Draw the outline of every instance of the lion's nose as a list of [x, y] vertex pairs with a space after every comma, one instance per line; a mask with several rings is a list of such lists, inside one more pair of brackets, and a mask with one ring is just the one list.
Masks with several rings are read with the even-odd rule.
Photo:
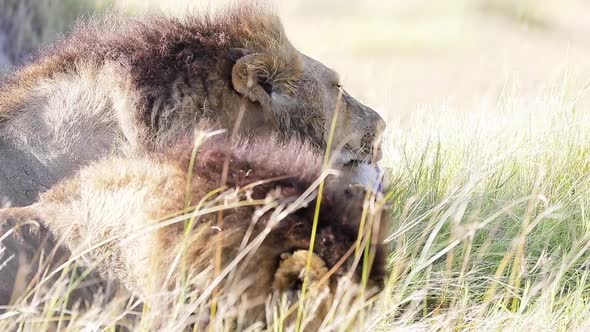
[[[370, 130], [374, 133], [376, 139], [379, 139], [383, 134], [386, 128], [386, 123], [384, 119], [374, 110], [366, 106], [365, 105], [366, 111], [365, 109], [365, 114], [367, 114], [370, 121], [371, 126]], [[381, 142], [376, 142], [379, 143]]]
[[375, 131], [377, 135], [378, 136], [382, 136], [385, 131], [386, 127], [386, 123], [384, 119], [378, 114], [376, 114], [377, 119], [376, 120], [376, 127]]
[[369, 127], [367, 132], [363, 138], [363, 145], [369, 148], [373, 163], [374, 162], [378, 162], [382, 157], [382, 144], [384, 132], [385, 132], [386, 124], [385, 120], [376, 112], [369, 108], [371, 115], [371, 122], [373, 124]]

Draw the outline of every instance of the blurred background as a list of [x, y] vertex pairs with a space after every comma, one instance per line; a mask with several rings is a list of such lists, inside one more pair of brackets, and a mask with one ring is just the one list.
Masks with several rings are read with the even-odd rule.
[[[402, 129], [416, 122], [408, 118], [417, 111], [432, 108], [462, 112], [499, 110], [497, 106], [502, 97], [510, 96], [510, 102], [542, 103], [548, 95], [557, 96], [564, 101], [574, 100], [578, 108], [589, 104], [586, 91], [590, 76], [590, 0], [358, 0], [300, 0], [268, 2], [282, 18], [288, 34], [297, 48], [340, 72], [345, 88], [359, 99], [376, 109], [389, 121], [390, 128]], [[185, 15], [194, 10], [210, 10], [227, 5], [230, 1], [173, 0], [169, 1], [143, 0], [0, 0], [0, 64], [17, 64], [38, 47], [65, 32], [77, 18], [92, 15], [99, 15], [112, 10], [132, 15], [147, 12], [161, 11], [170, 15]]]

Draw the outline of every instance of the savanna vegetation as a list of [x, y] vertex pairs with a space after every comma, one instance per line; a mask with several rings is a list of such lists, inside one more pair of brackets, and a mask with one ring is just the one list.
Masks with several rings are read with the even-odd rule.
[[[297, 47], [340, 71], [344, 85], [389, 120], [382, 164], [388, 171], [390, 189], [384, 194], [389, 201], [391, 233], [386, 240], [392, 251], [388, 259], [388, 276], [384, 292], [368, 300], [360, 290], [339, 293], [336, 306], [322, 327], [328, 330], [496, 330], [586, 330], [590, 328], [590, 168], [589, 47], [586, 41], [590, 26], [585, 19], [590, 13], [590, 5], [582, 1], [528, 1], [476, 0], [398, 2], [374, 0], [361, 3], [350, 1], [308, 1], [276, 5], [284, 18], [287, 31]], [[109, 330], [131, 318], [146, 323], [158, 316], [153, 310], [139, 310], [137, 301], [124, 296], [105, 304], [97, 303], [86, 311], [64, 310], [68, 292], [67, 281], [77, 276], [69, 270], [54, 285], [43, 307], [13, 305], [0, 316], [0, 325], [30, 331], [56, 324], [58, 328], [73, 330]], [[90, 13], [101, 15], [106, 7], [131, 14], [139, 11], [162, 10], [172, 15], [181, 15], [189, 8], [203, 5], [176, 0], [157, 8], [157, 1], [64, 1], [51, 7], [41, 21], [29, 18], [35, 11], [22, 11], [24, 35], [13, 41], [28, 51], [53, 38], [56, 32], [64, 32], [75, 17]], [[239, 316], [240, 308], [228, 306], [219, 319], [218, 328]], [[283, 315], [285, 308], [267, 313], [271, 322]], [[29, 22], [41, 22], [48, 30], [31, 28]], [[184, 317], [187, 308], [180, 306], [177, 317]], [[269, 326], [276, 331], [284, 330], [277, 322]], [[226, 303], [236, 300], [229, 290]], [[179, 328], [172, 320], [167, 328]]]

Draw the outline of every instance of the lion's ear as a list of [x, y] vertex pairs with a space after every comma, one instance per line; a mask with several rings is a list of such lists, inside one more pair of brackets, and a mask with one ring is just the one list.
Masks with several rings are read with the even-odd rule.
[[234, 49], [230, 52], [230, 56], [235, 63], [232, 69], [232, 83], [235, 90], [241, 95], [248, 98], [253, 102], [259, 103], [263, 106], [267, 106], [271, 103], [272, 83], [269, 77], [268, 59], [264, 54], [258, 53], [248, 54], [246, 50], [240, 49]]

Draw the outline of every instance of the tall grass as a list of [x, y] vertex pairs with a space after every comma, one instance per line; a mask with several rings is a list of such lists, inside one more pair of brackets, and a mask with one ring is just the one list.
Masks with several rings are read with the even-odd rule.
[[[503, 91], [497, 101], [478, 109], [465, 110], [439, 104], [422, 107], [409, 113], [405, 131], [398, 130], [395, 122], [390, 123], [385, 152], [391, 185], [388, 193], [392, 234], [387, 239], [390, 248], [389, 273], [385, 290], [375, 298], [363, 299], [359, 290], [345, 280], [337, 293], [335, 303], [321, 327], [326, 330], [471, 330], [588, 330], [590, 326], [590, 266], [590, 114], [563, 93], [566, 83], [532, 97], [516, 89]], [[17, 328], [28, 331], [56, 323], [68, 330], [110, 330], [116, 325], [127, 325], [135, 329], [141, 312], [138, 301], [124, 294], [105, 304], [98, 300], [89, 310], [63, 309], [64, 285], [70, 282], [71, 274], [64, 274], [45, 297], [54, 301], [13, 305], [0, 318], [0, 329]], [[243, 327], [242, 305], [236, 292], [228, 289], [219, 299], [218, 328]], [[519, 20], [537, 19], [537, 14], [527, 7], [505, 10], [505, 1], [491, 1], [487, 9], [518, 16]], [[290, 308], [283, 303], [268, 308], [266, 323], [271, 330], [280, 331], [284, 328], [278, 324]], [[180, 307], [176, 312], [183, 320], [168, 320], [165, 327], [178, 328], [193, 311], [208, 318], [207, 308], [203, 307], [190, 312], [188, 307]], [[158, 312], [151, 310], [141, 321], [159, 320]], [[311, 313], [318, 303], [309, 302], [303, 307]], [[263, 325], [257, 324], [251, 330], [261, 329]], [[363, 321], [357, 319], [362, 311]]]
[[394, 179], [391, 191], [394, 231], [389, 239], [394, 247], [390, 259], [391, 275], [380, 315], [383, 320], [382, 328], [418, 327], [435, 330], [530, 329], [583, 329], [589, 322], [579, 314], [588, 309], [589, 286], [587, 282], [590, 239], [588, 212], [590, 205], [590, 140], [589, 115], [576, 110], [575, 101], [566, 102], [561, 94], [547, 93], [537, 100], [520, 100], [517, 94], [503, 97], [492, 111], [462, 113], [447, 109], [429, 109], [416, 115], [413, 121], [417, 127], [399, 136], [390, 152], [398, 155], [392, 163]]
[[[521, 99], [517, 93], [504, 95], [493, 110], [465, 113], [444, 107], [424, 108], [413, 115], [414, 128], [400, 133], [390, 132], [387, 148], [391, 187], [388, 193], [393, 233], [387, 239], [391, 249], [386, 289], [376, 297], [362, 298], [362, 289], [343, 279], [328, 319], [320, 325], [326, 330], [354, 329], [365, 330], [512, 330], [516, 329], [585, 330], [590, 323], [586, 314], [590, 308], [589, 278], [590, 221], [588, 215], [590, 207], [590, 116], [576, 109], [575, 101], [566, 101], [560, 93], [546, 92], [539, 100]], [[64, 292], [57, 282], [47, 296], [57, 299], [41, 306], [18, 304], [10, 308], [0, 319], [0, 328], [18, 327], [22, 330], [33, 330], [52, 322], [70, 330], [104, 330], [131, 320], [130, 327], [138, 327], [130, 317], [146, 322], [160, 321], [158, 310], [151, 310], [142, 318], [137, 301], [127, 296], [117, 297], [106, 305], [100, 302], [83, 311], [62, 308]], [[219, 292], [216, 328], [246, 328], [237, 289], [227, 288]], [[289, 312], [290, 306], [280, 303], [268, 303], [266, 325], [276, 331], [294, 329], [292, 322], [284, 318]], [[207, 302], [198, 310], [180, 300], [175, 319], [165, 320], [165, 328], [177, 329], [190, 320], [189, 310], [208, 317]], [[310, 316], [319, 304], [316, 298], [303, 305]], [[71, 274], [63, 274], [64, 285]], [[258, 324], [250, 328], [257, 330], [265, 325]], [[276, 322], [290, 322], [285, 328]], [[210, 280], [201, 275], [201, 283]]]

